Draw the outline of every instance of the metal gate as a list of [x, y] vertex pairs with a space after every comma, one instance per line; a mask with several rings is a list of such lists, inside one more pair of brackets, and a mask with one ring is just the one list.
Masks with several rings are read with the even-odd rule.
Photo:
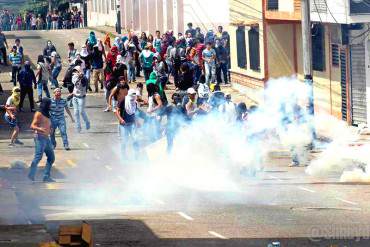
[[352, 118], [352, 124], [356, 125], [367, 122], [366, 117], [367, 117], [366, 106], [366, 79], [365, 56], [365, 47], [362, 43], [357, 45], [350, 45], [351, 63], [351, 96]]
[[346, 51], [345, 49], [341, 49], [340, 52], [340, 59], [341, 79], [341, 106], [342, 120], [347, 121], [347, 64]]

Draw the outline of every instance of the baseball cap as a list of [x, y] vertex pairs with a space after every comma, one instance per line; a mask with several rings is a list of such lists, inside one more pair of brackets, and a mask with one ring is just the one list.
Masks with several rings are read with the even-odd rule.
[[187, 93], [192, 95], [195, 94], [196, 94], [196, 93], [195, 89], [191, 87], [192, 88], [187, 89]]

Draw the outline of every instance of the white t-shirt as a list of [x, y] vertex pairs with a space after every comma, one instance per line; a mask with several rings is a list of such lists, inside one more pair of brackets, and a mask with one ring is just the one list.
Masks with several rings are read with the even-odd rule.
[[[15, 106], [15, 104], [13, 102], [13, 97], [11, 96], [9, 97], [8, 98], [6, 102], [6, 106], [16, 107]], [[9, 117], [9, 115], [7, 111], [6, 110], [5, 116], [8, 117]], [[15, 113], [15, 111], [11, 111], [13, 112], [14, 115]]]

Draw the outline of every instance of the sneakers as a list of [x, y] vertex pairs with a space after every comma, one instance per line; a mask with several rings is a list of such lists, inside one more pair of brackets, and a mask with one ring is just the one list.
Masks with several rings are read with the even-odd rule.
[[27, 177], [32, 181], [35, 181], [35, 177], [34, 176], [30, 176], [32, 175], [30, 174], [29, 173]]
[[44, 183], [52, 183], [57, 182], [55, 180], [50, 177], [44, 177], [43, 180]]
[[299, 167], [299, 163], [297, 162], [293, 162], [288, 166], [291, 167]]
[[70, 151], [71, 150], [69, 146], [68, 145], [64, 145], [64, 149], [67, 151]]
[[108, 106], [104, 111], [105, 112], [110, 112], [110, 110]]
[[11, 144], [8, 144], [9, 149], [10, 148], [15, 147], [15, 144], [13, 143], [9, 143]]
[[14, 143], [15, 144], [19, 145], [23, 145], [25, 144], [18, 139], [16, 139]]

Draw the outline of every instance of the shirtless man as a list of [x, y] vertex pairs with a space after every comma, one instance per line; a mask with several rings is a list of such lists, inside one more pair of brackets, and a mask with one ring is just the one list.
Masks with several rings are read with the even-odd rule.
[[34, 132], [35, 150], [35, 155], [33, 160], [31, 164], [30, 171], [28, 177], [31, 181], [34, 181], [38, 165], [41, 160], [44, 152], [47, 157], [47, 161], [46, 166], [44, 172], [43, 182], [56, 182], [50, 176], [51, 168], [55, 160], [54, 149], [50, 139], [51, 128], [50, 113], [51, 100], [48, 98], [43, 98], [40, 104], [40, 108], [35, 114], [33, 120], [31, 124], [31, 128]]

